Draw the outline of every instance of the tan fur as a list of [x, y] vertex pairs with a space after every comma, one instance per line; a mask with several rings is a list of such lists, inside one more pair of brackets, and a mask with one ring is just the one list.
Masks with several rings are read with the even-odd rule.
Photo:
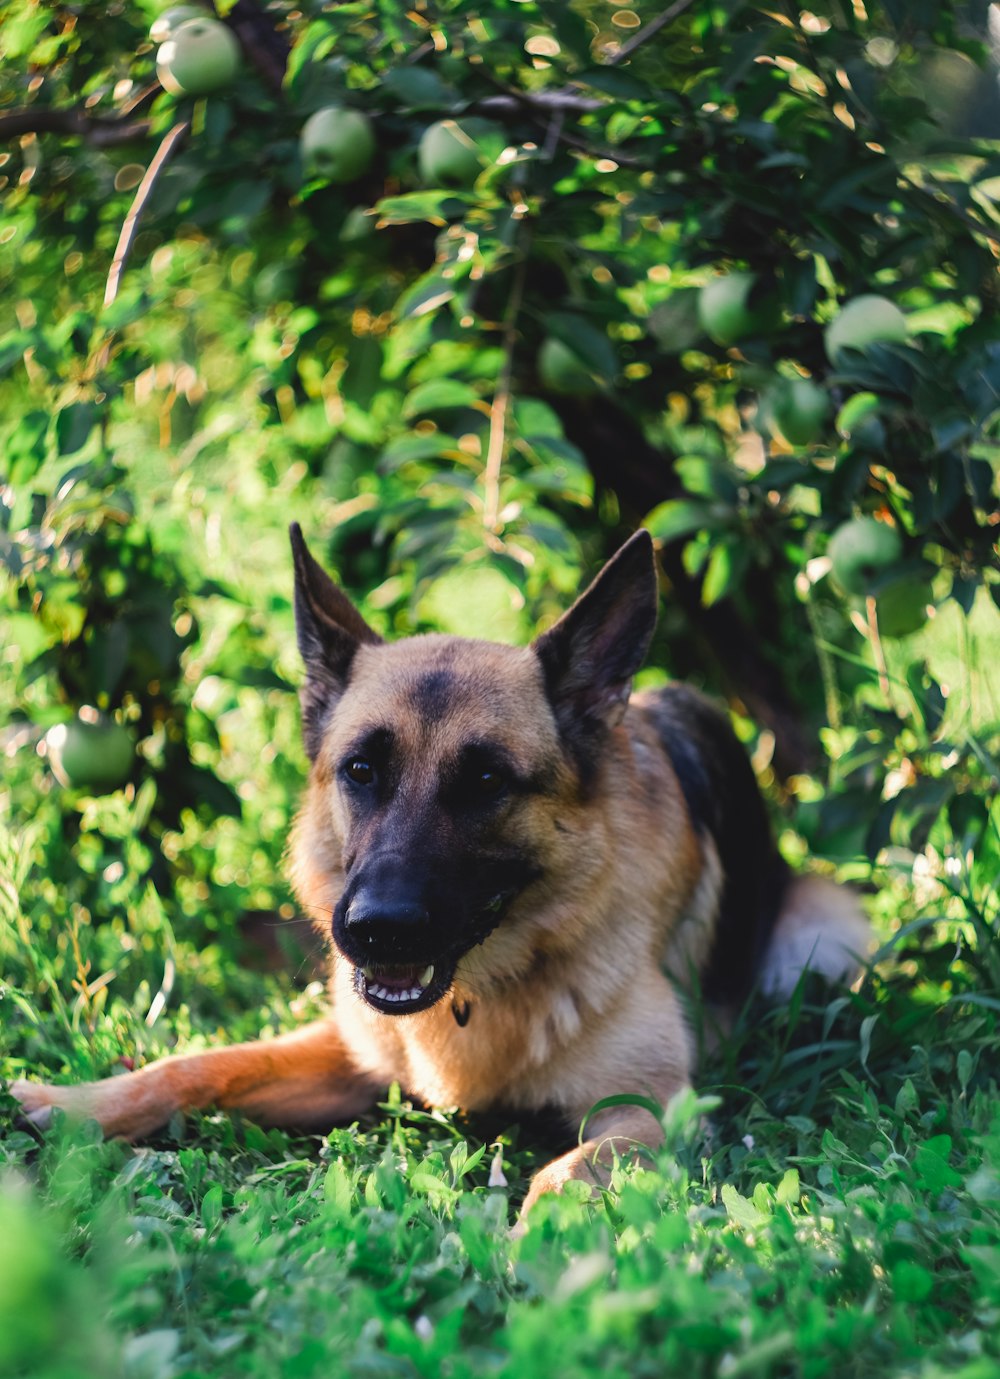
[[[545, 703], [536, 661], [522, 650], [470, 642], [462, 644], [462, 660], [478, 702], [475, 723], [409, 724], [414, 736], [410, 749], [428, 778], [434, 778], [433, 763], [471, 730], [490, 733], [526, 762], [550, 756], [565, 774], [562, 798], [528, 801], [515, 828], [545, 842], [546, 881], [530, 889], [489, 938], [460, 961], [453, 992], [475, 1008], [468, 1028], [457, 1028], [449, 1002], [399, 1021], [358, 1006], [348, 964], [334, 951], [331, 985], [335, 1018], [356, 1066], [382, 1082], [397, 1080], [413, 1095], [431, 1104], [480, 1109], [496, 1104], [527, 1108], [562, 1105], [578, 1120], [599, 1097], [628, 1090], [667, 1097], [686, 1081], [689, 1054], [676, 996], [659, 969], [667, 938], [698, 883], [702, 859], [677, 784], [647, 723], [638, 715], [615, 730], [594, 799], [582, 804], [573, 773], [562, 764], [555, 725]], [[305, 904], [319, 907], [324, 930], [342, 885], [340, 820], [331, 799], [328, 765], [358, 726], [347, 702], [337, 715], [297, 825], [292, 850], [293, 879]], [[407, 695], [421, 672], [434, 665], [443, 638], [415, 638], [388, 648], [362, 648], [349, 697], [366, 716], [408, 723]], [[615, 953], [608, 953], [608, 925], [615, 929]], [[648, 1067], [634, 1046], [646, 1044]]]
[[[679, 784], [644, 701], [605, 709], [609, 728], [593, 781], [585, 786], [564, 745], [535, 651], [430, 635], [388, 645], [362, 638], [351, 663], [349, 681], [324, 727], [290, 846], [292, 877], [299, 896], [325, 935], [351, 869], [370, 841], [364, 826], [353, 821], [337, 778], [338, 763], [368, 724], [391, 723], [403, 763], [393, 802], [416, 817], [427, 806], [449, 761], [469, 738], [496, 741], [523, 772], [544, 772], [545, 788], [513, 798], [497, 827], [506, 845], [530, 846], [542, 873], [517, 896], [495, 930], [459, 959], [449, 997], [422, 1011], [399, 1016], [375, 1011], [355, 994], [353, 964], [331, 946], [330, 1018], [278, 1039], [162, 1061], [135, 1073], [75, 1088], [20, 1082], [13, 1089], [29, 1117], [43, 1124], [54, 1106], [97, 1119], [109, 1135], [145, 1136], [178, 1110], [207, 1107], [237, 1108], [266, 1123], [322, 1125], [354, 1117], [373, 1105], [389, 1081], [430, 1105], [522, 1109], [559, 1108], [568, 1127], [579, 1124], [600, 1098], [630, 1092], [664, 1103], [691, 1079], [691, 1040], [667, 968], [680, 980], [703, 965], [711, 946], [722, 876], [714, 846], [694, 832]], [[588, 1127], [588, 1140], [543, 1169], [533, 1183], [526, 1206], [571, 1178], [606, 1182], [611, 1158], [637, 1141], [656, 1143], [660, 1128], [649, 1112], [626, 1106], [602, 1112]], [[446, 670], [453, 691], [446, 714], [419, 714], [413, 706], [425, 676]], [[330, 622], [359, 628], [329, 594]], [[472, 1018], [460, 1028], [452, 1008], [467, 1003]]]

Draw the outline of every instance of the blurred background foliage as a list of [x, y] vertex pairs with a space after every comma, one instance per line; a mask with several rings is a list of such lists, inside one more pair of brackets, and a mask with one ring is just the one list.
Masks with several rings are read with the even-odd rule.
[[[36, 890], [64, 956], [93, 920], [103, 925], [70, 1025], [103, 999], [100, 973], [153, 980], [147, 960], [173, 934], [192, 948], [185, 970], [211, 1008], [212, 944], [295, 932], [280, 857], [305, 764], [298, 739], [287, 522], [296, 519], [376, 627], [394, 636], [434, 629], [525, 641], [564, 607], [584, 577], [642, 520], [657, 537], [665, 603], [647, 680], [682, 675], [727, 698], [782, 820], [785, 846], [866, 880], [880, 862], [895, 925], [931, 898], [963, 925], [983, 962], [995, 933], [998, 844], [1000, 335], [1000, 113], [987, 3], [902, 3], [612, 5], [599, 0], [419, 0], [413, 5], [236, 0], [179, 17], [223, 24], [238, 43], [236, 70], [206, 96], [166, 90], [158, 77], [155, 0], [94, 6], [7, 0], [0, 74], [0, 659], [0, 816], [28, 836]], [[866, 516], [900, 538], [876, 569], [831, 576], [830, 536]], [[374, 138], [349, 137], [348, 175], [301, 140], [307, 120], [332, 106], [362, 114]], [[849, 300], [876, 295], [905, 314], [904, 329], [835, 347], [826, 331]], [[443, 121], [463, 157], [436, 162], [424, 135]], [[90, 756], [60, 765], [59, 743], [91, 727]]]

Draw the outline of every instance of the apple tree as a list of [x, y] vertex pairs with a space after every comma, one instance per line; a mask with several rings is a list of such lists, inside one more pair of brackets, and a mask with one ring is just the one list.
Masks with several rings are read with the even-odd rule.
[[[808, 6], [678, 0], [663, 9], [575, 0], [421, 0], [415, 5], [244, 0], [168, 7], [146, 0], [97, 7], [9, 0], [0, 96], [4, 214], [0, 237], [1, 558], [5, 567], [9, 663], [19, 689], [8, 750], [34, 752], [43, 731], [85, 707], [127, 725], [139, 748], [129, 790], [149, 783], [150, 868], [163, 864], [163, 838], [184, 835], [184, 809], [247, 810], [235, 787], [248, 763], [225, 729], [250, 690], [264, 702], [263, 743], [293, 671], [283, 527], [302, 519], [373, 620], [389, 632], [433, 628], [523, 639], [567, 601], [583, 572], [641, 520], [658, 540], [667, 607], [654, 659], [723, 693], [764, 730], [757, 755], [796, 791], [825, 716], [835, 790], [803, 804], [800, 826], [816, 849], [842, 858], [924, 838], [941, 823], [979, 839], [989, 806], [971, 802], [992, 768], [948, 720], [945, 690], [921, 641], [931, 624], [989, 622], [999, 601], [998, 526], [1000, 119], [985, 3], [836, 1]], [[883, 789], [889, 765], [906, 786]]]

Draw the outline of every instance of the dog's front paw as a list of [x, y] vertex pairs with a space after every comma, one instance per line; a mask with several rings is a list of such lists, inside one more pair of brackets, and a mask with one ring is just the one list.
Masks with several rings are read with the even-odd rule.
[[9, 1092], [20, 1104], [22, 1118], [39, 1129], [46, 1129], [50, 1122], [53, 1109], [57, 1105], [56, 1094], [58, 1089], [45, 1084], [19, 1080], [10, 1085]]
[[526, 1232], [529, 1215], [539, 1200], [545, 1195], [562, 1192], [568, 1182], [579, 1182], [587, 1185], [595, 1195], [600, 1187], [605, 1184], [605, 1176], [593, 1162], [587, 1146], [580, 1146], [546, 1165], [536, 1173], [531, 1182], [516, 1223], [510, 1234], [515, 1240]]
[[105, 1133], [123, 1133], [116, 1122], [123, 1121], [121, 1114], [114, 1115], [122, 1098], [117, 1088], [125, 1080], [120, 1078], [103, 1082], [57, 1085], [19, 1080], [10, 1086], [10, 1093], [20, 1104], [23, 1119], [42, 1131], [49, 1127], [54, 1109], [60, 1109], [73, 1119], [98, 1121]]

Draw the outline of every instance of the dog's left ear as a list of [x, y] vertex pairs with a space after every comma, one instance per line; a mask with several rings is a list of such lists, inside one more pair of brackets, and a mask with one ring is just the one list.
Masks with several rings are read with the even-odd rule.
[[651, 536], [641, 528], [625, 543], [563, 617], [537, 639], [533, 646], [542, 664], [548, 696], [565, 741], [584, 763], [608, 731], [622, 720], [628, 701], [632, 677], [644, 660], [655, 626], [657, 611], [657, 585]]
[[298, 644], [306, 669], [306, 680], [301, 693], [303, 732], [307, 754], [312, 761], [318, 753], [326, 719], [346, 686], [354, 656], [360, 643], [380, 644], [382, 639], [368, 625], [346, 596], [335, 584], [309, 552], [298, 522], [289, 527], [295, 574], [294, 604]]

